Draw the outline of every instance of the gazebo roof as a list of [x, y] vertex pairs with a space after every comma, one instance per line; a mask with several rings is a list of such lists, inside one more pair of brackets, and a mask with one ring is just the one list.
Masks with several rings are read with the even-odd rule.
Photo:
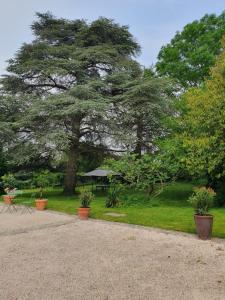
[[109, 175], [115, 175], [115, 176], [117, 175], [118, 176], [122, 174], [118, 173], [117, 173], [111, 170], [107, 170], [98, 169], [94, 170], [84, 174], [83, 176], [102, 177], [107, 177]]

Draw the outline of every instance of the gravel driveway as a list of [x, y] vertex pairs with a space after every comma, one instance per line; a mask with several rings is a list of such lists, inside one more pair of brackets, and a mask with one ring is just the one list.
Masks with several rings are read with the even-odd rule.
[[76, 217], [48, 212], [36, 212], [32, 214], [19, 215], [0, 214], [0, 300], [56, 300], [71, 299], [92, 300], [96, 299], [153, 300], [164, 299], [177, 300], [225, 299], [225, 244], [223, 240], [203, 241], [197, 240], [195, 236], [164, 231], [136, 226], [92, 220], [88, 221], [79, 221]]

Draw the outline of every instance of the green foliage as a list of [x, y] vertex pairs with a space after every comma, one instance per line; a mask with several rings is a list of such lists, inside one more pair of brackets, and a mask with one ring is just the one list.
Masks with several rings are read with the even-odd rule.
[[0, 176], [3, 176], [6, 172], [7, 174], [7, 164], [6, 155], [4, 154], [2, 149], [0, 147]]
[[94, 196], [90, 191], [86, 190], [82, 190], [80, 193], [79, 200], [80, 198], [80, 207], [83, 208], [89, 208], [90, 206], [91, 201], [94, 199]]
[[55, 186], [57, 183], [59, 179], [58, 177], [61, 176], [59, 173], [51, 173], [50, 171], [46, 170], [45, 170], [35, 174], [34, 173], [34, 177], [33, 182], [35, 186], [39, 188], [39, 197], [41, 198], [43, 197], [43, 193], [44, 189], [51, 186]]
[[118, 197], [119, 193], [119, 189], [118, 187], [114, 185], [115, 186], [110, 187], [110, 189], [108, 191], [106, 200], [105, 205], [108, 209], [109, 208], [115, 207], [119, 205], [119, 201]]
[[213, 187], [216, 192], [215, 203], [216, 206], [220, 207], [224, 206], [225, 202], [225, 178], [221, 178], [220, 180], [216, 180], [216, 181], [213, 186]]
[[36, 186], [33, 181], [34, 173], [30, 171], [26, 170], [20, 170], [20, 171], [13, 173], [17, 181], [17, 187], [20, 189], [27, 189], [34, 188]]
[[2, 183], [3, 181], [4, 188], [6, 188], [10, 190], [14, 190], [12, 189], [16, 188], [17, 184], [17, 181], [14, 175], [10, 173], [8, 173], [1, 177], [2, 179]]
[[35, 186], [40, 187], [53, 187], [61, 185], [63, 177], [63, 174], [58, 172], [51, 172], [48, 170], [42, 170], [44, 171], [37, 172], [33, 174], [33, 177], [32, 182]]
[[12, 95], [10, 110], [13, 106], [13, 101], [22, 107], [18, 114], [14, 113], [9, 128], [13, 127], [17, 134], [9, 148], [20, 165], [31, 161], [35, 163], [37, 157], [43, 160], [51, 161], [65, 156], [66, 161], [65, 192], [74, 193], [76, 175], [78, 168], [78, 160], [81, 148], [85, 143], [99, 145], [105, 137], [107, 131], [106, 127], [110, 114], [109, 109], [112, 105], [114, 95], [119, 93], [112, 89], [112, 75], [128, 71], [132, 77], [139, 73], [140, 67], [138, 63], [133, 60], [133, 56], [139, 53], [140, 48], [129, 31], [127, 26], [121, 26], [110, 19], [102, 18], [89, 23], [83, 20], [69, 20], [56, 18], [49, 13], [37, 13], [37, 19], [31, 26], [33, 32], [34, 40], [28, 44], [24, 44], [10, 61], [7, 69], [8, 73], [1, 81], [4, 93]]
[[15, 186], [20, 189], [28, 189], [36, 187], [54, 187], [61, 186], [63, 181], [64, 174], [59, 172], [50, 172], [49, 170], [45, 170], [33, 172], [23, 171], [22, 170], [15, 173], [10, 173], [3, 176], [2, 177], [3, 181], [5, 181], [4, 185], [8, 185], [9, 186], [8, 182], [12, 181], [13, 183], [14, 188]]
[[35, 177], [34, 181], [36, 185], [36, 187], [42, 188], [47, 187], [51, 185], [51, 181], [50, 172], [46, 170], [47, 171], [43, 171], [35, 175]]
[[151, 78], [156, 77], [156, 75], [154, 67], [149, 67], [151, 68], [144, 68], [144, 72], [143, 77], [146, 78]]
[[23, 98], [24, 101], [19, 101], [12, 96], [6, 95], [3, 96], [3, 94], [1, 91], [0, 100], [0, 134], [1, 146], [1, 150], [2, 152], [2, 147], [5, 143], [10, 144], [15, 137], [15, 134], [14, 129], [12, 125], [15, 120], [15, 118], [19, 118], [23, 113], [26, 106], [26, 102]]
[[97, 146], [92, 143], [84, 143], [86, 144], [80, 146], [80, 154], [78, 162], [78, 169], [80, 173], [85, 172], [87, 172], [95, 169], [99, 167], [102, 163], [104, 159], [108, 155], [106, 147], [102, 145], [97, 145]]
[[211, 188], [207, 188], [203, 187], [195, 190], [194, 194], [188, 199], [188, 202], [192, 204], [194, 208], [197, 215], [203, 215], [203, 216], [208, 214], [209, 210], [213, 205], [214, 201], [215, 193]]
[[175, 36], [167, 46], [163, 46], [158, 55], [157, 71], [158, 71], [160, 75], [166, 75], [177, 80], [185, 88], [198, 85], [202, 83], [205, 77], [209, 75], [210, 68], [213, 66], [216, 56], [221, 52], [221, 45], [220, 41], [225, 32], [225, 12], [222, 12], [222, 14], [218, 16], [213, 14], [209, 15], [206, 15], [198, 21], [195, 21], [185, 26], [182, 32], [177, 32]]
[[4, 190], [3, 187], [3, 183], [1, 179], [2, 176], [7, 173], [7, 166], [6, 157], [3, 152], [0, 146], [0, 195], [2, 194]]
[[179, 123], [180, 127], [179, 131], [175, 138], [178, 142], [180, 150], [183, 154], [180, 160], [184, 168], [188, 171], [190, 175], [200, 178], [207, 178], [208, 182], [214, 187], [219, 181], [223, 182], [225, 177], [225, 134], [225, 75], [225, 51], [223, 51], [217, 58], [215, 66], [211, 70], [211, 78], [205, 81], [204, 87], [197, 88], [193, 88], [186, 92], [183, 97], [183, 100], [185, 104], [185, 109], [177, 119]]
[[118, 160], [113, 160], [113, 159], [106, 161], [107, 165], [114, 170], [121, 173], [123, 178], [128, 186], [139, 190], [143, 190], [147, 192], [149, 196], [157, 195], [162, 192], [165, 185], [172, 179], [175, 174], [175, 163], [173, 166], [168, 160], [165, 156], [157, 154], [145, 154], [139, 158], [137, 155], [131, 154], [132, 155], [127, 155]]
[[120, 93], [114, 97], [114, 113], [112, 114], [113, 118], [109, 125], [112, 129], [114, 134], [114, 139], [124, 147], [129, 148], [130, 151], [133, 151], [140, 156], [143, 151], [151, 152], [154, 151], [157, 138], [165, 136], [168, 132], [164, 122], [166, 116], [173, 114], [172, 105], [171, 106], [174, 89], [172, 82], [166, 79], [154, 77], [151, 70], [146, 70], [146, 69], [134, 78], [131, 78], [128, 73], [123, 79], [119, 78], [117, 84], [115, 84], [114, 89], [118, 89]]

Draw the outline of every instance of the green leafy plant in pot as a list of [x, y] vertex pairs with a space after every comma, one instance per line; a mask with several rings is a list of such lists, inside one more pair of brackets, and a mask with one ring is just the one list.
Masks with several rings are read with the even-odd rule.
[[213, 220], [213, 216], [209, 214], [209, 211], [211, 207], [212, 207], [214, 202], [214, 198], [216, 194], [213, 189], [204, 187], [202, 187], [195, 190], [193, 194], [188, 200], [189, 203], [191, 203], [195, 210], [194, 221], [195, 219], [196, 230], [199, 238], [205, 240], [210, 239], [212, 234]]
[[49, 186], [49, 182], [48, 173], [45, 171], [44, 171], [40, 173], [36, 176], [36, 184], [38, 188], [38, 191], [36, 195], [36, 201], [35, 199], [36, 209], [39, 210], [45, 210], [47, 206], [48, 202], [48, 199], [46, 199], [43, 197], [44, 189], [45, 188], [48, 186]]
[[13, 204], [13, 201], [16, 195], [16, 187], [17, 181], [13, 174], [12, 174], [8, 173], [10, 174], [6, 174], [0, 178], [2, 178], [2, 180], [3, 184], [5, 193], [7, 194], [3, 195], [3, 200], [5, 204]]
[[79, 197], [80, 201], [80, 207], [78, 209], [78, 215], [81, 220], [87, 220], [89, 216], [90, 212], [90, 204], [93, 199], [94, 199], [94, 196], [90, 191], [84, 190], [82, 191], [81, 192]]

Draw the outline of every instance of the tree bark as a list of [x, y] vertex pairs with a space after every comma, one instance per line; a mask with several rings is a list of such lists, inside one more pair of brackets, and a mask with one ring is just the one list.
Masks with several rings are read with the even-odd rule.
[[73, 137], [71, 140], [70, 146], [67, 153], [68, 159], [66, 166], [65, 178], [64, 185], [64, 193], [68, 195], [73, 195], [75, 194], [76, 182], [77, 177], [78, 165], [80, 137], [80, 124], [81, 118], [77, 118], [72, 121], [72, 129]]
[[79, 145], [72, 145], [69, 150], [68, 153], [68, 160], [66, 166], [66, 170], [64, 186], [64, 193], [68, 195], [73, 195], [75, 194], [77, 169], [77, 165], [79, 153]]

